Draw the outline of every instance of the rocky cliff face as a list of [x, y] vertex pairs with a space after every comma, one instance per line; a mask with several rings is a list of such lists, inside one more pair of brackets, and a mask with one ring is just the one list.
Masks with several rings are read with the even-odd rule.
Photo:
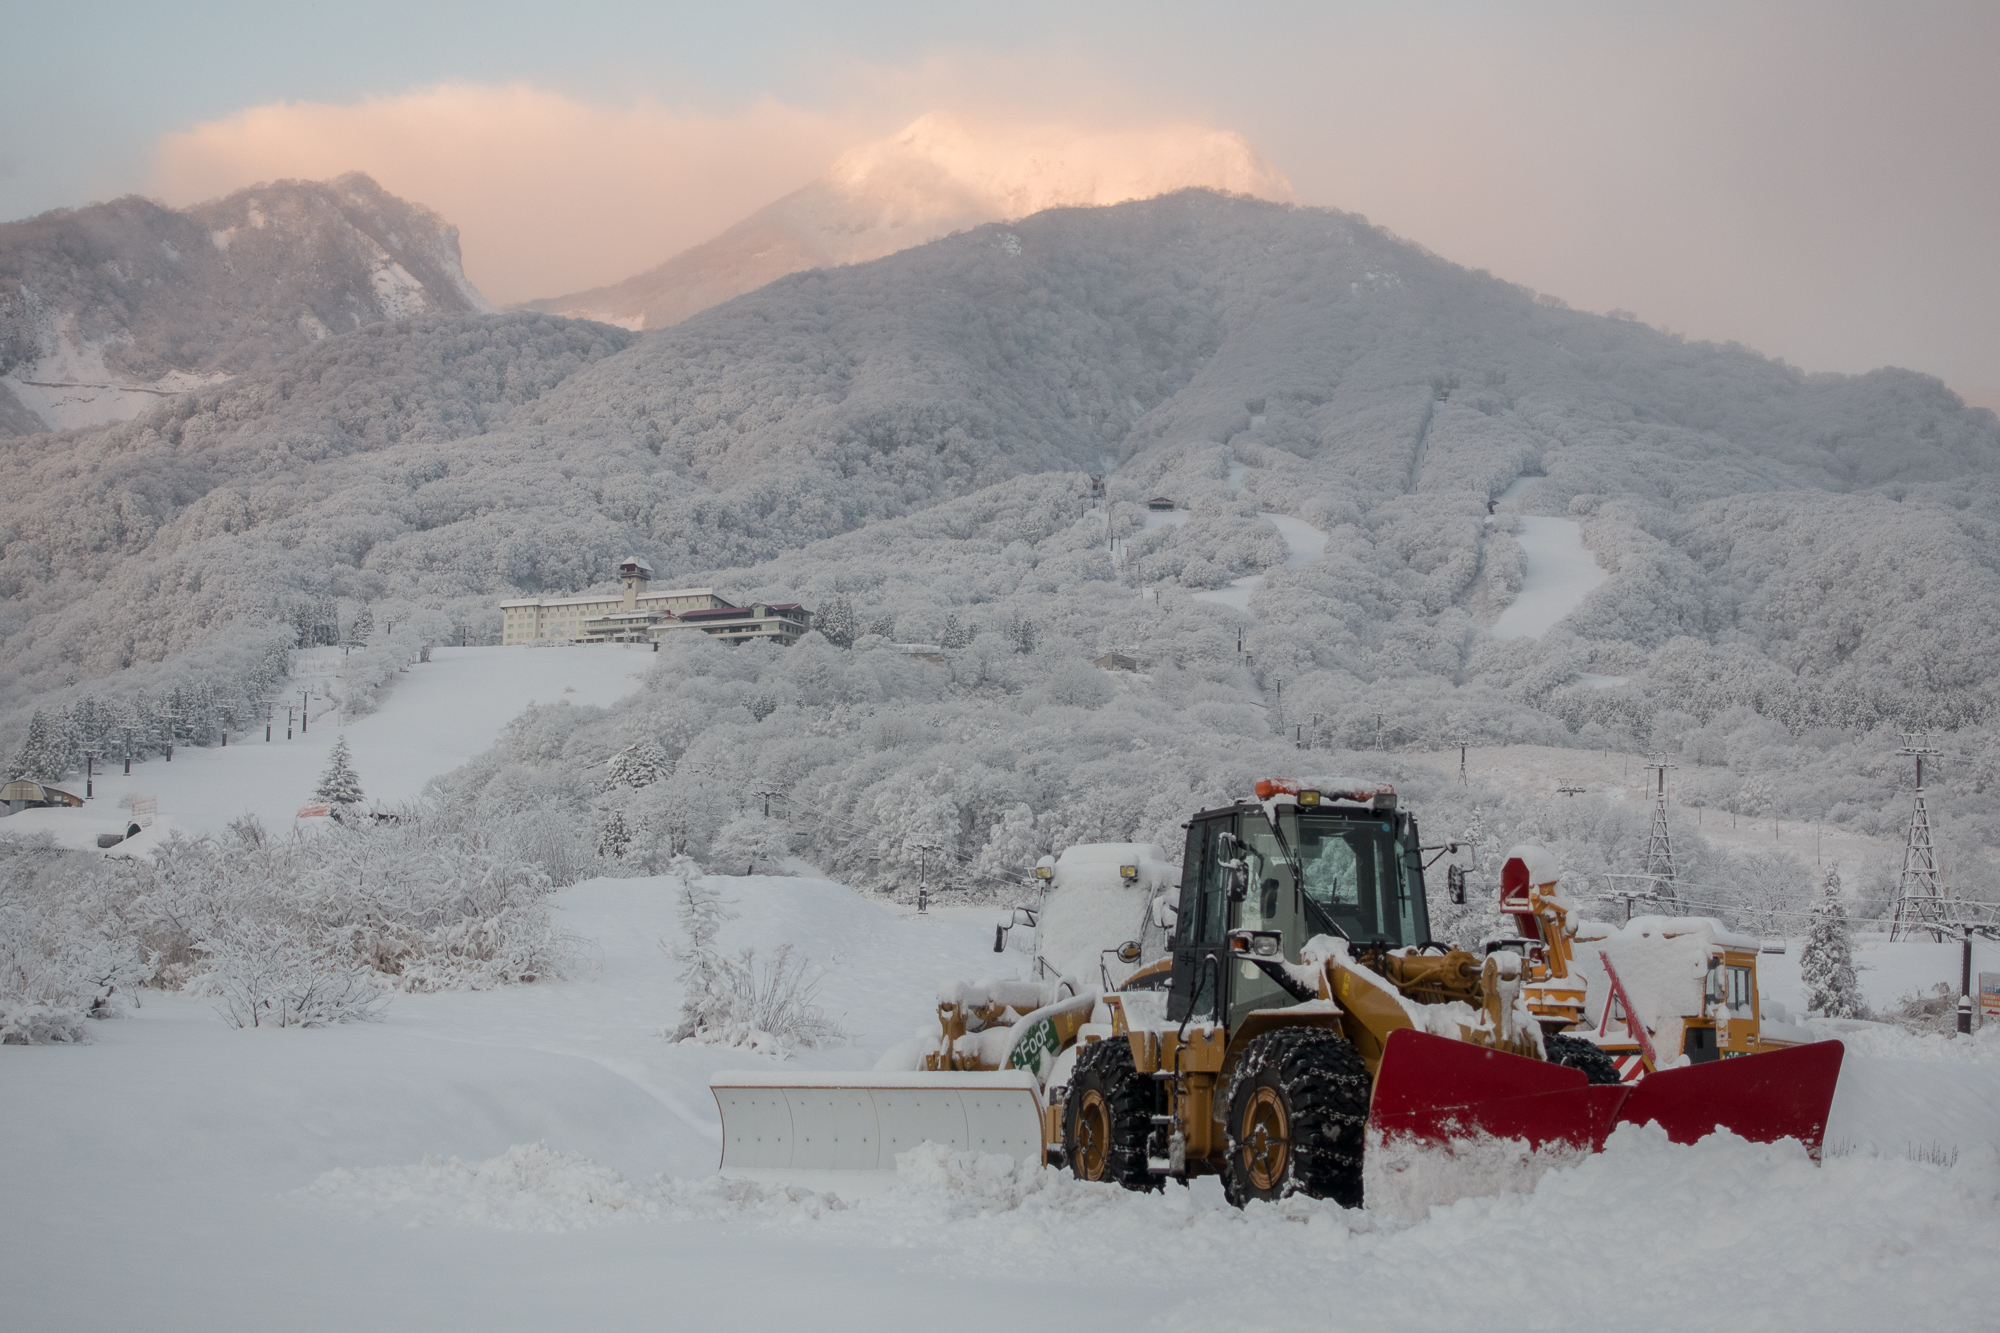
[[0, 435], [72, 428], [129, 418], [174, 393], [226, 379], [336, 333], [420, 313], [469, 313], [492, 309], [461, 272], [457, 230], [431, 211], [389, 195], [366, 176], [353, 174], [328, 182], [278, 181], [184, 210], [171, 210], [135, 196], [0, 226]]

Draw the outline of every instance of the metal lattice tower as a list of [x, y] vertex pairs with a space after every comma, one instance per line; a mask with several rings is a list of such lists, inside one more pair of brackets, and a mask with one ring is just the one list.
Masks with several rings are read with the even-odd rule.
[[1676, 874], [1666, 815], [1666, 800], [1664, 787], [1665, 773], [1676, 766], [1667, 762], [1663, 753], [1652, 757], [1645, 766], [1656, 773], [1656, 798], [1654, 816], [1647, 850], [1644, 877], [1650, 882], [1652, 893], [1661, 903], [1677, 905]]
[[1923, 743], [1923, 737], [1912, 734], [1898, 754], [1915, 757], [1916, 777], [1913, 813], [1906, 840], [1905, 855], [1892, 922], [1891, 941], [1903, 940], [1921, 931], [1929, 933], [1934, 941], [1945, 940], [1946, 894], [1939, 881], [1937, 858], [1925, 797], [1925, 758], [1942, 752]]

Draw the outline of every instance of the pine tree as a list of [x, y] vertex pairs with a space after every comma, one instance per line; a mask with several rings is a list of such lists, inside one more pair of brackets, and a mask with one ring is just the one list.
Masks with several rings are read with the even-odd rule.
[[679, 1022], [671, 1035], [678, 1042], [727, 1026], [733, 1014], [733, 962], [721, 954], [716, 943], [722, 924], [736, 916], [721, 892], [705, 883], [699, 867], [687, 856], [675, 856], [668, 873], [675, 881], [675, 909], [685, 941], [671, 952], [678, 963], [683, 995]]
[[837, 594], [817, 615], [815, 625], [825, 639], [837, 647], [850, 648], [857, 635], [857, 619], [851, 603], [846, 596]]
[[53, 780], [56, 775], [46, 771], [50, 744], [51, 725], [45, 713], [38, 709], [33, 713], [24, 743], [9, 766], [8, 778], [45, 779]]
[[940, 637], [940, 646], [948, 650], [962, 649], [970, 644], [971, 636], [964, 628], [955, 613], [947, 614]]
[[351, 763], [351, 754], [345, 738], [341, 734], [329, 755], [329, 765], [320, 778], [314, 794], [315, 799], [331, 806], [351, 806], [359, 803], [364, 796], [360, 781]]
[[350, 635], [353, 643], [366, 645], [373, 633], [373, 619], [371, 606], [364, 603], [358, 610], [352, 623]]
[[1863, 1006], [1853, 964], [1850, 927], [1840, 898], [1841, 881], [1836, 868], [1828, 870], [1819, 899], [1813, 910], [1809, 936], [1801, 955], [1801, 974], [1807, 990], [1807, 1008], [1830, 1017], [1849, 1018], [1861, 1016]]
[[614, 755], [607, 765], [606, 789], [622, 786], [637, 789], [662, 781], [670, 772], [672, 765], [666, 754], [658, 745], [651, 742], [639, 742]]
[[892, 615], [884, 614], [875, 617], [868, 626], [868, 633], [892, 640], [894, 639], [896, 621]]
[[597, 821], [597, 850], [602, 857], [622, 858], [633, 839], [622, 809], [616, 806], [609, 806], [599, 811]]

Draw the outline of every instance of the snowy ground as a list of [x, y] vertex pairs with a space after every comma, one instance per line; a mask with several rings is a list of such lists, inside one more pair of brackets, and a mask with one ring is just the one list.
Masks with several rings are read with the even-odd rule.
[[[289, 828], [299, 807], [308, 802], [336, 737], [345, 734], [369, 800], [394, 803], [417, 795], [430, 779], [458, 767], [491, 746], [501, 728], [531, 702], [604, 705], [631, 691], [656, 658], [641, 646], [596, 645], [558, 648], [490, 647], [434, 649], [431, 662], [414, 664], [391, 688], [377, 712], [351, 722], [318, 711], [323, 702], [318, 688], [307, 732], [287, 741], [282, 707], [267, 745], [262, 728], [231, 735], [228, 747], [177, 749], [171, 763], [159, 756], [135, 765], [129, 778], [116, 769], [95, 779], [95, 799], [80, 809], [27, 810], [0, 821], [0, 833], [18, 835], [48, 830], [65, 846], [93, 847], [97, 833], [123, 830], [129, 812], [118, 804], [126, 796], [156, 796], [160, 815], [153, 828], [117, 850], [143, 853], [174, 827], [193, 834], [216, 831], [230, 820], [252, 811], [272, 828]], [[300, 655], [302, 679], [313, 679], [315, 667], [334, 668], [340, 653], [331, 649]]]
[[[788, 1318], [835, 1330], [934, 1326], [1016, 1330], [1025, 1316], [1061, 1327], [1428, 1328], [1480, 1319], [1513, 1301], [1531, 1328], [1679, 1328], [1726, 1311], [1732, 1328], [1992, 1327], [1990, 1257], [2000, 1240], [2000, 1117], [2000, 1041], [1919, 1043], [1892, 1032], [1861, 1032], [1836, 1104], [1836, 1156], [1815, 1168], [1795, 1149], [1719, 1141], [1678, 1149], [1641, 1130], [1621, 1131], [1606, 1156], [1545, 1176], [1533, 1195], [1465, 1200], [1413, 1224], [1317, 1204], [1228, 1210], [1212, 1180], [1147, 1198], [982, 1161], [918, 1154], [893, 1192], [848, 1202], [712, 1181], [718, 1130], [707, 1075], [764, 1058], [661, 1040], [679, 993], [660, 941], [676, 934], [661, 880], [595, 880], [564, 893], [561, 923], [587, 941], [589, 965], [571, 980], [485, 993], [396, 997], [383, 1023], [320, 1031], [231, 1031], [187, 997], [153, 997], [137, 1017], [94, 1025], [92, 1046], [0, 1050], [1, 1198], [6, 1199], [0, 1278], [14, 1328], [325, 1328], [766, 1327]], [[740, 911], [725, 944], [797, 943], [827, 970], [822, 998], [855, 1032], [853, 1045], [797, 1057], [797, 1068], [862, 1068], [930, 1018], [940, 982], [1017, 969], [1019, 956], [991, 954], [989, 911], [950, 908], [923, 918], [820, 880], [727, 879]], [[1868, 1135], [1936, 1104], [1920, 1147], [1949, 1166]], [[1248, 1254], [1266, 1279], [1200, 1287], [1198, 1274], [1243, 1271]]]

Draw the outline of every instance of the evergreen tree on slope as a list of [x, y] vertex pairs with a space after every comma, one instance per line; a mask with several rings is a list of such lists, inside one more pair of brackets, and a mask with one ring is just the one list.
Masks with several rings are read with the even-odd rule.
[[352, 806], [362, 801], [364, 795], [358, 775], [352, 767], [349, 747], [342, 734], [330, 753], [328, 766], [321, 776], [314, 794], [315, 799], [331, 806]]
[[1801, 956], [1801, 973], [1807, 992], [1807, 1008], [1830, 1017], [1849, 1018], [1859, 1016], [1864, 1009], [1853, 965], [1850, 928], [1840, 898], [1841, 882], [1837, 869], [1829, 870], [1812, 913], [1809, 936]]
[[828, 642], [838, 647], [850, 648], [858, 634], [857, 618], [851, 603], [845, 595], [836, 595], [817, 615], [814, 625]]
[[699, 1037], [726, 1027], [734, 1014], [733, 963], [719, 952], [716, 941], [723, 923], [737, 916], [719, 890], [705, 883], [700, 868], [688, 857], [676, 856], [668, 871], [675, 881], [674, 893], [676, 913], [684, 938], [682, 944], [673, 950], [684, 992], [679, 1021], [670, 1038], [676, 1041]]

